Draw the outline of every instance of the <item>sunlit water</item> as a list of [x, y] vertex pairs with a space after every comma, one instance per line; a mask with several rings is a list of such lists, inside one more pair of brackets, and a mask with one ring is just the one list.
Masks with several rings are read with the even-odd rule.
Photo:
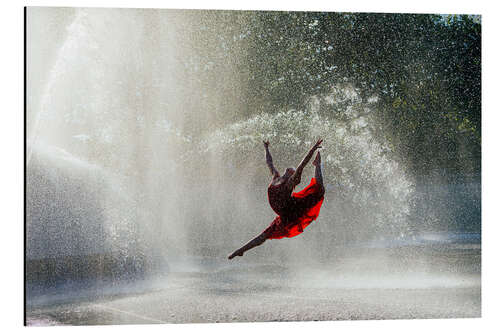
[[[186, 18], [182, 12], [131, 10], [76, 9], [72, 17], [37, 96], [30, 96], [37, 108], [28, 105], [27, 216], [28, 303], [34, 324], [52, 324], [51, 317], [33, 315], [47, 307], [85, 302], [104, 302], [129, 295], [170, 295], [174, 301], [203, 299], [208, 302], [222, 296], [244, 299], [248, 293], [272, 298], [282, 307], [287, 297], [301, 299], [305, 317], [289, 317], [300, 320], [373, 318], [371, 312], [364, 315], [351, 312], [337, 316], [315, 315], [307, 311], [307, 301], [320, 303], [329, 299], [343, 305], [345, 300], [332, 295], [350, 290], [384, 290], [450, 288], [457, 290], [480, 289], [480, 241], [455, 232], [425, 232], [428, 226], [455, 219], [440, 205], [427, 205], [416, 213], [416, 202], [432, 190], [419, 188], [379, 131], [373, 108], [376, 96], [364, 103], [351, 85], [338, 84], [325, 96], [312, 96], [303, 110], [271, 110], [236, 121], [207, 121], [207, 131], [189, 132], [191, 118], [211, 119], [198, 95], [212, 91], [195, 81], [197, 73], [189, 75], [181, 68], [198, 68], [194, 51], [181, 47], [178, 23]], [[327, 192], [319, 219], [297, 238], [269, 242], [230, 262], [225, 259], [228, 253], [262, 231], [275, 217], [267, 202], [268, 173], [261, 140], [270, 140], [275, 165], [281, 170], [297, 164], [317, 138], [324, 138], [323, 169]], [[194, 309], [192, 318], [176, 314], [164, 322], [273, 320], [272, 312], [224, 317], [233, 300], [222, 304], [215, 316], [195, 317], [204, 311]], [[98, 322], [152, 319], [147, 314], [137, 315], [137, 309], [124, 309], [118, 317], [93, 319]], [[480, 202], [480, 185], [465, 185], [475, 203]], [[304, 173], [300, 189], [307, 184], [314, 171], [310, 166]], [[389, 309], [381, 318], [412, 316]], [[219, 92], [209, 96], [222, 103], [228, 97]], [[458, 311], [456, 315], [478, 315], [477, 306], [470, 312]], [[193, 22], [191, 29], [203, 37], [203, 30]], [[154, 296], [144, 298], [145, 304], [153, 304]], [[434, 307], [416, 313], [427, 316]], [[71, 318], [54, 322], [79, 323]], [[234, 114], [239, 116], [239, 104], [234, 104]], [[363, 307], [356, 296], [351, 303]], [[221, 79], [234, 80], [231, 72]], [[376, 303], [376, 295], [364, 295]], [[37, 15], [36, 9], [30, 9], [30, 15]], [[131, 310], [136, 316], [126, 317]]]

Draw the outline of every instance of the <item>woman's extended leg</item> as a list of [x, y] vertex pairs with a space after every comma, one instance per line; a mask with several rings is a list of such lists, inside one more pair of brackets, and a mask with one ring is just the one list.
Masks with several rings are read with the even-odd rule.
[[232, 259], [236, 256], [243, 256], [244, 252], [245, 252], [251, 249], [264, 243], [267, 238], [267, 234], [264, 232], [250, 241], [242, 247], [234, 252], [230, 255], [229, 254], [228, 259]]

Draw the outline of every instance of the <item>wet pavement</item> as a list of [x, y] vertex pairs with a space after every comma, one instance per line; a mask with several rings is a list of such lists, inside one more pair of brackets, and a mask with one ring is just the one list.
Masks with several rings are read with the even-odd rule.
[[[481, 250], [477, 247], [456, 246], [432, 250], [398, 249], [384, 250], [384, 255], [372, 249], [361, 254], [339, 257], [334, 264], [315, 266], [248, 263], [242, 260], [238, 262], [214, 261], [203, 267], [197, 266], [182, 270], [170, 272], [167, 276], [140, 282], [116, 283], [112, 286], [101, 286], [92, 293], [84, 290], [72, 293], [55, 291], [29, 299], [27, 311], [27, 324], [32, 326], [65, 325], [145, 324], [178, 323], [292, 321], [434, 318], [481, 317], [481, 287], [480, 264]], [[405, 252], [418, 254], [405, 261], [406, 269], [401, 269], [401, 260], [396, 260], [392, 254]]]

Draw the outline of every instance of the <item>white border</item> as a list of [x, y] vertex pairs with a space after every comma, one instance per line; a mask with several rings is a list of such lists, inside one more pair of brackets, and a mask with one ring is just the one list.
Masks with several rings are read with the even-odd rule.
[[24, 3], [33, 6], [51, 6], [94, 7], [149, 8], [174, 8], [197, 9], [234, 9], [257, 10], [291, 10], [336, 11], [379, 12], [431, 13], [436, 13], [449, 14], [453, 13], [474, 14], [482, 14], [481, 10], [488, 8], [481, 4], [484, 1], [438, 1], [424, 0], [409, 3], [402, 1], [389, 1], [385, 0], [379, 1], [356, 0], [342, 1], [311, 0], [307, 1], [265, 0], [255, 0], [243, 2], [237, 2], [229, 0], [209, 0], [205, 1], [195, 0], [170, 0], [166, 1], [156, 0], [144, 0], [142, 1], [134, 0], [29, 0]]
[[[324, 332], [334, 330], [353, 332], [376, 331], [391, 332], [454, 331], [452, 332], [493, 331], [495, 326], [499, 326], [497, 318], [499, 313], [498, 298], [499, 270], [496, 255], [500, 253], [497, 238], [500, 234], [495, 207], [498, 201], [496, 189], [499, 185], [497, 176], [498, 134], [498, 103], [496, 99], [499, 73], [498, 68], [498, 13], [492, 1], [414, 1], [406, 3], [402, 1], [292, 1], [266, 1], [256, 0], [243, 4], [236, 4], [232, 1], [201, 1], [179, 0], [170, 1], [78, 0], [32, 1], [5, 4], [1, 11], [2, 71], [2, 127], [0, 131], [2, 148], [2, 194], [1, 198], [3, 231], [1, 240], [2, 296], [1, 304], [2, 328], [7, 331], [30, 329], [22, 327], [23, 309], [22, 289], [23, 233], [23, 102], [23, 6], [120, 7], [127, 8], [189, 8], [214, 9], [306, 10], [373, 12], [452, 13], [482, 14], [483, 30], [483, 251], [483, 318], [479, 319], [387, 321], [270, 323], [248, 324], [218, 324], [81, 327], [69, 328], [73, 330], [103, 330], [132, 332], [137, 330], [158, 331], [172, 330], [182, 332], [200, 330], [211, 332], [232, 332], [236, 330], [244, 332], [266, 329], [295, 332], [309, 330]], [[38, 328], [43, 331], [62, 328]]]

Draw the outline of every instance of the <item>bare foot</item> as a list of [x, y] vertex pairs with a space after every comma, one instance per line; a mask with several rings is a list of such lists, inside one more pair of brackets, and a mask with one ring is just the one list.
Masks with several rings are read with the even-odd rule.
[[230, 255], [228, 257], [229, 260], [233, 259], [236, 256], [243, 256], [243, 251], [239, 250], [236, 251]]
[[315, 160], [311, 163], [315, 166], [319, 166], [321, 163], [321, 158], [320, 153], [318, 150]]

